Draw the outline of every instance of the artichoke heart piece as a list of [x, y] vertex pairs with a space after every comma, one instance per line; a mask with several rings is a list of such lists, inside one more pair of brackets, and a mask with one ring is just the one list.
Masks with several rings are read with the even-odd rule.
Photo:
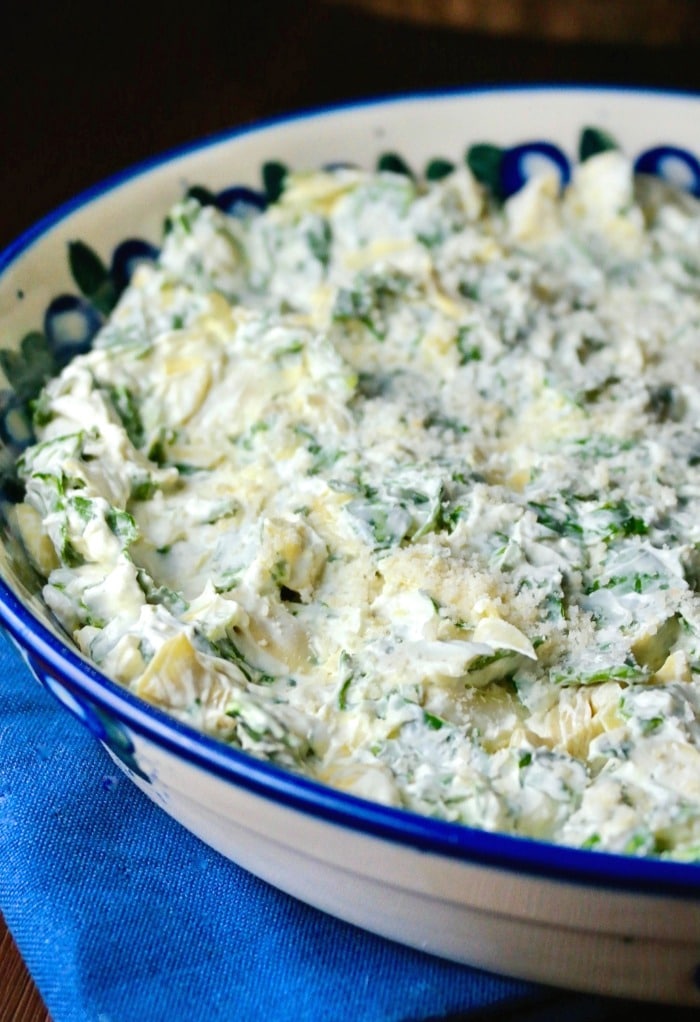
[[173, 710], [185, 710], [204, 704], [223, 716], [234, 691], [245, 684], [246, 680], [241, 671], [233, 664], [217, 662], [215, 666], [198, 653], [185, 633], [179, 633], [166, 640], [153, 657], [134, 687], [135, 693], [154, 705]]
[[490, 645], [496, 650], [502, 650], [520, 654], [531, 660], [537, 660], [537, 655], [534, 647], [531, 642], [518, 628], [506, 621], [494, 616], [490, 616], [481, 619], [476, 626], [472, 637], [473, 641]]
[[596, 686], [588, 686], [564, 688], [560, 691], [556, 703], [543, 712], [534, 714], [529, 718], [528, 727], [542, 745], [558, 751], [564, 751], [582, 761], [588, 759], [591, 742], [600, 735], [624, 727], [624, 719], [620, 713], [621, 685], [613, 680]]
[[173, 425], [181, 425], [190, 420], [200, 408], [211, 386], [211, 371], [206, 361], [202, 358], [191, 356], [177, 356], [173, 355], [164, 361], [164, 386], [163, 401], [167, 408], [169, 422]]
[[218, 660], [209, 662], [206, 655], [199, 654], [185, 634], [179, 633], [163, 643], [134, 687], [136, 694], [194, 724], [200, 729], [256, 755], [292, 766], [309, 754], [310, 746], [307, 734], [311, 729], [301, 715], [296, 715], [288, 708], [276, 708], [262, 703], [247, 689], [245, 677], [235, 664]]
[[654, 672], [658, 672], [668, 659], [670, 652], [680, 633], [680, 625], [678, 617], [674, 615], [666, 620], [653, 630], [647, 632], [636, 640], [631, 647], [635, 658], [638, 663]]
[[484, 617], [477, 625], [472, 636], [472, 641], [486, 647], [489, 651], [474, 658], [468, 666], [466, 680], [469, 686], [481, 687], [511, 675], [523, 657], [532, 660], [537, 660], [537, 654], [530, 640], [515, 626], [497, 617]]
[[38, 511], [25, 501], [15, 506], [13, 517], [25, 550], [31, 562], [41, 575], [47, 578], [54, 569], [58, 567], [60, 563], [53, 544], [42, 528], [42, 518]]
[[311, 599], [314, 586], [323, 571], [327, 558], [326, 546], [312, 528], [298, 517], [286, 519], [277, 517], [264, 519], [262, 531], [263, 536], [260, 557], [265, 566], [269, 568], [271, 578], [275, 584], [298, 594], [304, 603]]
[[692, 682], [692, 672], [686, 651], [679, 650], [670, 654], [655, 674], [655, 681], [663, 683], [677, 681], [688, 683]]
[[410, 662], [413, 667], [421, 670], [424, 680], [439, 685], [451, 685], [458, 683], [471, 688], [481, 688], [492, 682], [511, 675], [523, 658], [536, 659], [536, 654], [531, 642], [514, 626], [497, 618], [487, 618], [478, 624], [470, 640], [424, 640], [403, 642], [399, 647], [397, 661], [394, 666], [400, 668]]

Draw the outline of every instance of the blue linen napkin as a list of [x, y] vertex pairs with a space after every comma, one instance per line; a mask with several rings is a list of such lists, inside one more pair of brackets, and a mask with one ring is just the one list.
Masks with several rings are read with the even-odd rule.
[[567, 995], [444, 961], [377, 937], [309, 907], [266, 884], [213, 851], [156, 807], [117, 769], [97, 741], [34, 681], [15, 649], [0, 632], [0, 908], [55, 1022], [191, 1022], [235, 1019], [239, 1022], [406, 1022], [457, 1014], [473, 1020], [520, 1007], [525, 1018], [579, 1019], [600, 1000]]

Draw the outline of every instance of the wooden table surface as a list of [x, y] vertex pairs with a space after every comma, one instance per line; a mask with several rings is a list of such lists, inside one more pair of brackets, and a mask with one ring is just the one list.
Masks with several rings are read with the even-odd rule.
[[[0, 115], [5, 145], [0, 167], [0, 247], [67, 198], [116, 171], [153, 154], [239, 124], [304, 107], [425, 88], [443, 88], [480, 83], [539, 82], [629, 84], [700, 90], [700, 63], [695, 40], [647, 46], [589, 41], [552, 42], [533, 30], [531, 36], [481, 34], [458, 28], [377, 17], [365, 5], [317, 0], [298, 3], [263, 0], [243, 6], [204, 0], [176, 17], [171, 6], [158, 1], [141, 6], [137, 31], [121, 5], [80, 1], [69, 4], [13, 4], [3, 17], [4, 51], [0, 74]], [[46, 1022], [46, 1011], [0, 916], [0, 1022]]]
[[13, 940], [0, 915], [0, 1022], [48, 1022], [49, 1016], [39, 994], [30, 977]]

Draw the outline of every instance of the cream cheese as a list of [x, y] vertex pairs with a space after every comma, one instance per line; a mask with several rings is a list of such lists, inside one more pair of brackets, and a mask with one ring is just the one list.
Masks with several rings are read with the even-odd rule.
[[404, 175], [344, 169], [291, 175], [277, 204], [242, 221], [188, 198], [173, 209], [158, 266], [140, 267], [93, 347], [48, 384], [37, 405], [37, 441], [18, 462], [27, 493], [14, 518], [54, 615], [88, 658], [131, 691], [210, 735], [354, 794], [444, 819], [570, 845], [691, 860], [700, 854], [700, 206], [659, 184], [635, 178], [624, 155], [610, 150], [581, 163], [563, 194], [554, 178], [538, 175], [503, 205], [493, 202], [465, 166], [435, 184], [418, 183]]

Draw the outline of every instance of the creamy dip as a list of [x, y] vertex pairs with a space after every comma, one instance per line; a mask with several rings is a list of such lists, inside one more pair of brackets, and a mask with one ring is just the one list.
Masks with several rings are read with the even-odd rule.
[[90, 660], [141, 698], [222, 741], [359, 796], [462, 824], [603, 850], [695, 860], [700, 850], [700, 205], [658, 183], [635, 178], [624, 155], [608, 150], [579, 165], [563, 194], [555, 177], [539, 174], [506, 203], [494, 203], [465, 166], [436, 183], [418, 183], [406, 175], [345, 169], [290, 175], [280, 200], [263, 213], [239, 219], [190, 198], [173, 209], [158, 265], [140, 267], [93, 347], [49, 383], [34, 406], [37, 441], [19, 460], [26, 493], [15, 520], [53, 614]]

